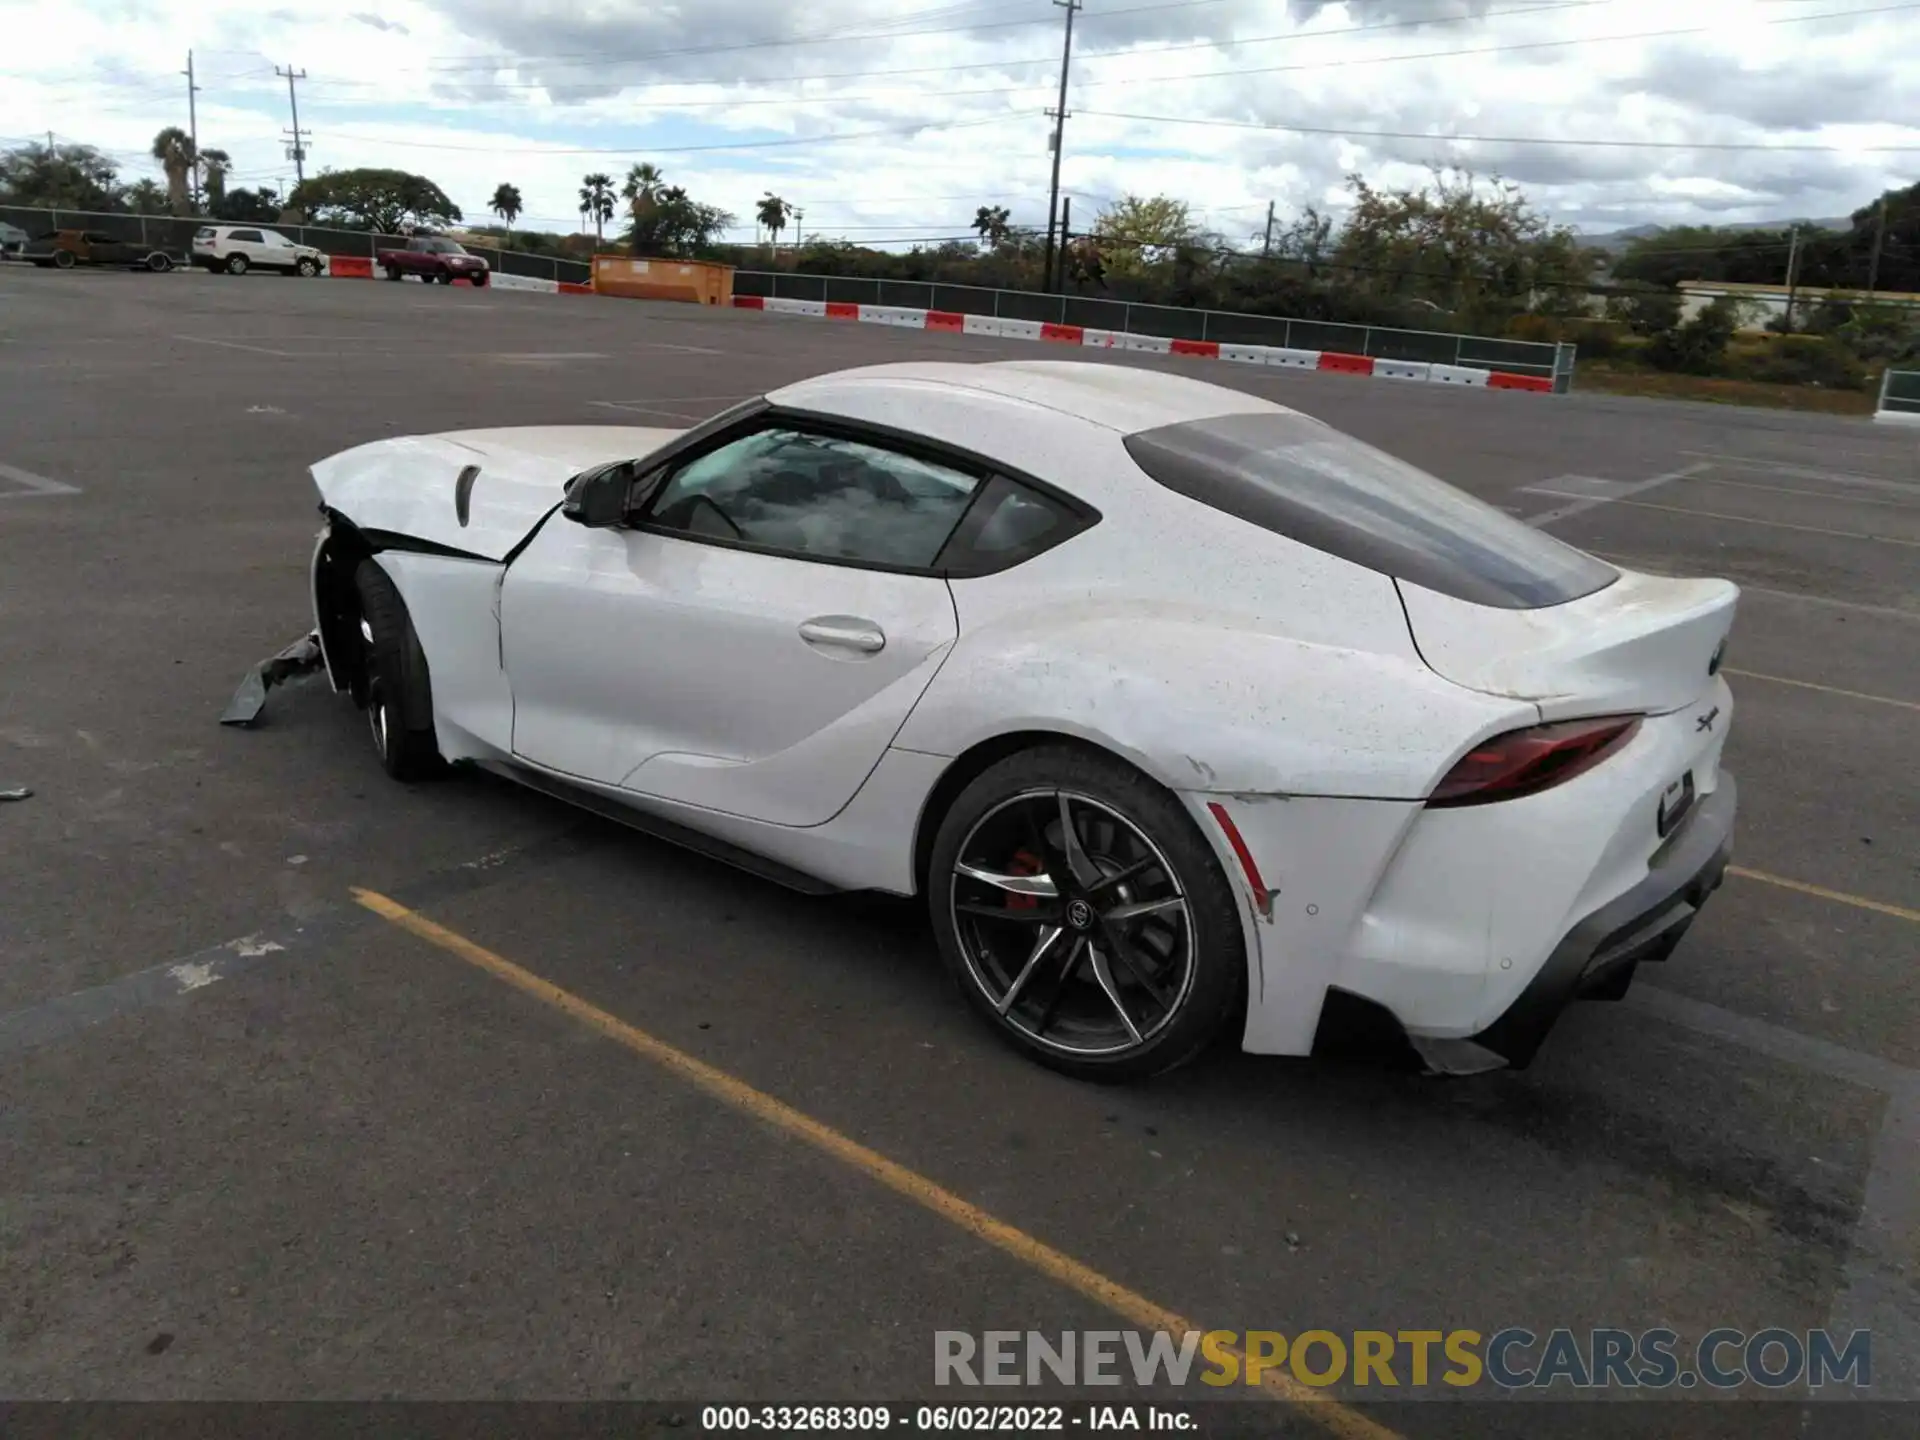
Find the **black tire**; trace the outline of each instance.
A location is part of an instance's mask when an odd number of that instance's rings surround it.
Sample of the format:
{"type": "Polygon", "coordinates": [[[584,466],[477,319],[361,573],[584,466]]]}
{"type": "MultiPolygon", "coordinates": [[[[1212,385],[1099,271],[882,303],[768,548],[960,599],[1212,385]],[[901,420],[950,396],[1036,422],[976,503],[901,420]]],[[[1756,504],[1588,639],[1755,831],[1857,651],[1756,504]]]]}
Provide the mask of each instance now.
{"type": "Polygon", "coordinates": [[[296,262],[295,270],[301,278],[313,278],[319,274],[319,263],[310,257],[303,257],[296,262]]]}
{"type": "Polygon", "coordinates": [[[173,267],[172,259],[165,252],[157,251],[151,253],[146,257],[145,266],[149,271],[156,273],[165,273],[170,271],[173,267]]]}
{"type": "Polygon", "coordinates": [[[244,275],[249,267],[249,260],[244,254],[234,253],[227,258],[224,264],[224,269],[229,275],[238,276],[244,275]]]}
{"type": "Polygon", "coordinates": [[[390,281],[398,282],[403,278],[400,269],[390,266],[383,267],[384,274],[384,278],[390,281]]]}
{"type": "Polygon", "coordinates": [[[1007,1043],[1045,1066],[1088,1080],[1120,1083],[1164,1073],[1198,1056],[1243,1010],[1248,965],[1238,899],[1197,825],[1172,794],[1121,761],[1094,750],[1062,744],[1020,752],[993,765],[965,788],[944,817],[932,849],[926,891],[941,955],[966,999],[1007,1043]],[[967,846],[967,865],[1042,879],[1066,873],[1052,900],[1005,894],[955,872],[967,846]],[[1072,808],[1080,861],[1101,875],[1088,886],[1075,877],[1046,817],[1064,792],[1072,808]],[[1022,831],[1035,846],[1025,866],[990,861],[996,835],[1022,831]],[[1010,1015],[995,1001],[1018,990],[1010,1015]],[[1056,929],[1055,949],[1032,943],[1056,929]],[[1102,1008],[1113,1038],[1100,1039],[1102,1008]]]}
{"type": "Polygon", "coordinates": [[[364,703],[377,754],[390,777],[408,782],[432,778],[444,770],[433,726],[430,680],[426,660],[398,590],[376,560],[369,558],[360,564],[354,578],[363,618],[371,635],[364,648],[364,703]]]}
{"type": "Polygon", "coordinates": [[[482,272],[473,274],[470,278],[470,282],[474,288],[485,288],[488,283],[488,277],[486,273],[482,272]]]}
{"type": "Polygon", "coordinates": [[[77,263],[76,258],[71,251],[61,250],[55,252],[52,263],[59,269],[73,269],[77,263]]]}

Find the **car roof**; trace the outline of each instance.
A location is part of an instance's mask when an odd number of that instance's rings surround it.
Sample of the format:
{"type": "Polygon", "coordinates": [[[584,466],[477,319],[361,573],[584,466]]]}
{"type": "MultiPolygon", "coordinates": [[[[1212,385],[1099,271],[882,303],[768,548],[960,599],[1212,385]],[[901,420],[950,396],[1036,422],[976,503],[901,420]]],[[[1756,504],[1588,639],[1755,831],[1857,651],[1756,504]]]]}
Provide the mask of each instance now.
{"type": "Polygon", "coordinates": [[[1132,365],[1082,361],[1021,360],[985,362],[902,362],[833,372],[774,390],[766,397],[775,405],[832,412],[860,393],[931,385],[1029,403],[1124,434],[1220,415],[1252,412],[1297,413],[1263,398],[1188,377],[1132,365]]]}

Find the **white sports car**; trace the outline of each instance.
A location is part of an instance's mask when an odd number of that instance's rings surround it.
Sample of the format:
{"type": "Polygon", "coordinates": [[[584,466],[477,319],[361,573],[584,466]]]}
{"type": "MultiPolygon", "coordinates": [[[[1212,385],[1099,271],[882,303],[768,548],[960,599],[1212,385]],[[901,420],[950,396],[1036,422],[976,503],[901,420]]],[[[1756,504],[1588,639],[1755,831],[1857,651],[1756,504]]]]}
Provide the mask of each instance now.
{"type": "Polygon", "coordinates": [[[1569,1000],[1620,995],[1640,962],[1665,959],[1728,865],[1736,788],[1719,764],[1732,704],[1719,668],[1738,593],[1725,580],[1660,578],[1615,568],[1326,425],[1266,400],[1180,376],[1115,364],[894,364],[829,374],[777,390],[688,430],[564,427],[468,431],[366,443],[313,466],[326,519],[311,569],[317,637],[330,682],[365,709],[384,767],[403,780],[467,762],[808,891],[867,889],[926,897],[939,945],[965,996],[1001,1035],[1039,1061],[1089,1078],[1137,1077],[1184,1062],[1232,1026],[1247,1051],[1305,1055],[1336,1017],[1391,1018],[1437,1072],[1524,1065],[1569,1000]]]}

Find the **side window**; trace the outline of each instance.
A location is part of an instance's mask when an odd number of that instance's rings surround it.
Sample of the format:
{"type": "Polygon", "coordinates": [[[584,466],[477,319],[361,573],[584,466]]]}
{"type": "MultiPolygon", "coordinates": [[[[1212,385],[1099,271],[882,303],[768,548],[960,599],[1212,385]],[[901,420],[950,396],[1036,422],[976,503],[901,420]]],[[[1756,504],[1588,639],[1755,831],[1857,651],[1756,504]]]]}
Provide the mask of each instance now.
{"type": "Polygon", "coordinates": [[[648,527],[702,539],[827,560],[920,569],[932,568],[979,483],[977,477],[906,453],[846,438],[785,428],[769,428],[738,439],[684,465],[664,485],[646,521],[648,527]]]}
{"type": "Polygon", "coordinates": [[[291,242],[277,232],[271,231],[260,231],[262,242],[271,247],[280,248],[289,248],[291,242]]]}
{"type": "Polygon", "coordinates": [[[251,243],[256,244],[263,243],[261,231],[237,229],[229,233],[229,241],[233,243],[251,243]]]}
{"type": "Polygon", "coordinates": [[[939,556],[937,568],[956,578],[989,574],[1020,564],[1087,528],[1092,521],[1024,485],[998,476],[989,481],[939,556]]]}

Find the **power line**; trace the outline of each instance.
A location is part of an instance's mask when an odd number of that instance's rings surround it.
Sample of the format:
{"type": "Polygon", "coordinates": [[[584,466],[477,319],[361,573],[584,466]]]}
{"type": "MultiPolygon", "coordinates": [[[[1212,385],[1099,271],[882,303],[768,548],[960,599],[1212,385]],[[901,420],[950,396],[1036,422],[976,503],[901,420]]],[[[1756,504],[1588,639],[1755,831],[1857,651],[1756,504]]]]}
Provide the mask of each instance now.
{"type": "Polygon", "coordinates": [[[1082,110],[1081,115],[1156,124],[1186,125],[1334,136],[1355,139],[1403,139],[1447,142],[1686,151],[1812,153],[1920,153],[1920,145],[1841,145],[1741,143],[1697,141],[1671,142],[1590,138],[1499,136],[1352,129],[1263,122],[1082,110]]]}
{"type": "MultiPolygon", "coordinates": [[[[1078,90],[1128,86],[1180,84],[1184,82],[1567,48],[1589,45],[1717,33],[1722,26],[1693,26],[1429,51],[1162,75],[1129,76],[1077,81],[1078,90]]],[[[698,109],[828,105],[890,101],[897,96],[843,93],[824,95],[788,95],[652,101],[659,108],[678,111],[698,109]]],[[[1780,25],[1920,9],[1916,0],[1898,4],[1787,17],[1757,22],[1763,25],[1780,25]]],[[[1032,93],[1040,82],[1022,85],[916,93],[919,99],[989,98],[1032,93]]],[[[545,93],[606,88],[592,83],[560,86],[531,82],[525,85],[483,84],[479,88],[537,89],[545,93]]],[[[895,74],[928,73],[918,70],[846,72],[839,76],[792,77],[803,81],[833,78],[879,78],[895,74]]],[[[691,80],[620,87],[620,93],[728,82],[691,80]]],[[[1173,46],[1144,51],[1108,52],[1128,58],[1193,47],[1173,46]]],[[[1082,55],[1083,61],[1109,58],[1107,54],[1082,55]]],[[[1573,8],[1568,4],[1535,7],[1539,9],[1573,8]]],[[[1605,3],[1609,0],[1573,0],[1577,3],[1605,3]]],[[[1351,29],[1388,28],[1382,24],[1351,29]]],[[[1265,39],[1312,38],[1279,36],[1265,39]]],[[[968,67],[933,67],[947,70],[968,67]]]]}
{"type": "Polygon", "coordinates": [[[479,146],[388,139],[363,133],[343,135],[343,139],[393,147],[506,155],[622,155],[703,153],[769,149],[909,134],[941,132],[995,125],[1028,118],[1012,111],[976,120],[916,124],[852,132],[839,132],[771,140],[695,145],[669,146],[641,143],[613,147],[479,146]]]}
{"type": "MultiPolygon", "coordinates": [[[[1121,48],[1083,53],[1083,60],[1093,60],[1173,53],[1195,49],[1231,49],[1249,45],[1330,38],[1366,32],[1415,28],[1439,23],[1432,17],[1366,23],[1261,36],[1202,40],[1142,48],[1121,48]]],[[[1004,69],[1053,63],[1053,54],[1018,59],[876,70],[861,70],[784,76],[779,78],[796,82],[833,79],[870,78],[897,75],[945,74],[963,70],[1004,69]]],[[[626,57],[610,57],[598,53],[575,60],[551,56],[473,57],[474,68],[515,69],[540,60],[557,60],[570,69],[630,66],[649,59],[683,52],[638,52],[626,57]]],[[[1533,3],[1473,17],[1484,20],[1613,4],[1619,0],[1537,0],[1533,3]]],[[[627,88],[661,88],[677,85],[737,83],[737,77],[689,77],[627,88]]],[[[483,88],[516,89],[552,89],[546,82],[479,82],[483,88]]],[[[324,78],[316,83],[335,85],[374,86],[385,82],[324,78]]],[[[461,68],[413,67],[417,72],[450,74],[461,68]]],[[[1108,18],[1116,12],[1091,12],[1087,20],[1108,18]]],[[[590,81],[561,89],[599,88],[590,81]]],[[[953,31],[926,33],[960,33],[974,27],[960,27],[953,31]]],[[[769,47],[789,42],[768,40],[769,47]]]]}

